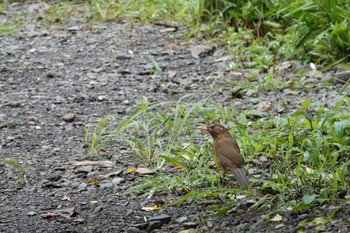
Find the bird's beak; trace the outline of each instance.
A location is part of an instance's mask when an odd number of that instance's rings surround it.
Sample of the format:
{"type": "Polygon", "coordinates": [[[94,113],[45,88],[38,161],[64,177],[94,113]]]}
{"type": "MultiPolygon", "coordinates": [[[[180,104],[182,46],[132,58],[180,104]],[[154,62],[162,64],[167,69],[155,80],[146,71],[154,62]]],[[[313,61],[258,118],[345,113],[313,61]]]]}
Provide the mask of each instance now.
{"type": "Polygon", "coordinates": [[[199,127],[196,128],[202,130],[209,131],[209,125],[207,124],[199,127]]]}

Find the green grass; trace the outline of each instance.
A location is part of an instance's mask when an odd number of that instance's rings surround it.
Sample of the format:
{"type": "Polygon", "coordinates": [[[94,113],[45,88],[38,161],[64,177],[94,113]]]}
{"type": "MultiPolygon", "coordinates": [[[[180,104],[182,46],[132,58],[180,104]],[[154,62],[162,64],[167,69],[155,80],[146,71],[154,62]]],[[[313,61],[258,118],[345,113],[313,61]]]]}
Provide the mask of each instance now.
{"type": "Polygon", "coordinates": [[[10,35],[15,34],[16,31],[14,26],[10,25],[0,25],[0,36],[3,35],[10,35]]]}
{"type": "Polygon", "coordinates": [[[91,0],[86,2],[86,4],[89,9],[90,14],[95,20],[109,21],[117,19],[121,17],[145,22],[155,20],[160,20],[172,22],[183,22],[184,19],[186,23],[190,23],[192,24],[200,19],[203,1],[171,0],[123,0],[119,1],[113,0],[91,0]]]}
{"type": "Polygon", "coordinates": [[[27,184],[26,176],[27,174],[28,167],[27,163],[22,164],[18,162],[13,158],[9,158],[5,159],[0,159],[0,163],[2,163],[6,165],[16,173],[17,177],[17,181],[19,185],[24,186],[27,184]]]}
{"type": "MultiPolygon", "coordinates": [[[[252,172],[253,188],[259,188],[263,194],[271,194],[261,205],[272,212],[291,209],[297,211],[317,205],[342,200],[349,187],[349,139],[350,124],[347,118],[349,114],[349,97],[343,97],[335,107],[328,109],[307,99],[292,112],[277,116],[266,114],[261,115],[257,120],[252,120],[255,113],[252,109],[238,112],[231,106],[223,107],[206,99],[195,104],[188,95],[179,100],[155,103],[150,102],[145,98],[141,98],[139,106],[132,115],[121,123],[116,129],[101,133],[110,122],[103,121],[95,130],[87,134],[86,142],[92,137],[91,151],[97,151],[108,143],[122,142],[127,144],[133,154],[143,162],[142,166],[147,166],[156,170],[157,174],[152,177],[143,178],[139,185],[132,187],[128,192],[136,192],[151,197],[155,195],[171,193],[169,202],[174,205],[198,204],[205,203],[212,214],[221,215],[247,199],[237,198],[237,194],[254,196],[253,192],[230,187],[221,187],[221,173],[215,165],[210,136],[196,130],[196,126],[205,122],[219,122],[232,127],[231,133],[236,137],[246,159],[246,168],[252,172]]],[[[278,94],[280,90],[287,88],[313,91],[317,88],[329,88],[329,83],[319,81],[313,78],[304,78],[307,69],[296,69],[294,76],[287,79],[275,73],[281,62],[292,59],[328,65],[324,70],[348,59],[347,48],[349,28],[347,15],[348,7],[341,8],[326,0],[313,1],[309,0],[290,1],[265,1],[251,0],[220,3],[208,6],[202,1],[188,5],[189,1],[179,1],[174,9],[169,9],[172,1],[142,1],[148,4],[148,11],[140,6],[135,12],[135,2],[130,1],[111,13],[97,8],[97,3],[105,7],[114,1],[95,1],[90,9],[95,19],[110,20],[120,17],[134,18],[143,22],[158,20],[179,22],[179,16],[190,28],[185,38],[188,43],[196,43],[200,40],[223,47],[226,53],[234,57],[229,66],[234,70],[249,69],[250,76],[236,82],[235,86],[245,90],[272,91],[278,94]]],[[[154,61],[153,68],[161,78],[162,74],[154,61]]],[[[287,106],[281,95],[282,108],[287,106]]],[[[337,1],[338,5],[345,1],[337,1]]],[[[234,180],[231,175],[227,179],[234,180]]]]}
{"type": "MultiPolygon", "coordinates": [[[[225,47],[225,52],[236,59],[231,65],[232,69],[242,68],[251,69],[261,72],[269,71],[271,67],[276,67],[282,61],[296,59],[306,62],[311,62],[328,65],[337,62],[349,61],[350,35],[350,6],[348,0],[296,0],[292,1],[280,0],[276,1],[266,0],[235,1],[215,0],[99,0],[68,1],[45,3],[45,8],[42,22],[47,26],[66,23],[71,16],[86,18],[86,23],[93,23],[125,19],[132,23],[137,22],[147,23],[152,22],[163,22],[178,25],[185,25],[190,26],[185,37],[188,43],[194,43],[203,42],[225,47]]],[[[0,14],[6,14],[6,2],[0,5],[0,14]]],[[[2,33],[9,33],[10,28],[3,26],[2,33]]]]}
{"type": "MultiPolygon", "coordinates": [[[[146,165],[157,170],[157,176],[144,178],[143,183],[129,190],[149,196],[171,192],[176,198],[170,201],[177,206],[187,203],[216,202],[215,213],[220,214],[243,201],[233,195],[238,192],[250,196],[252,192],[220,187],[221,174],[214,163],[210,137],[195,129],[197,125],[207,122],[220,122],[232,128],[231,133],[235,135],[247,161],[246,168],[253,171],[254,188],[259,187],[263,193],[272,194],[262,205],[267,208],[280,210],[289,209],[299,210],[324,203],[343,199],[344,194],[349,188],[349,140],[350,123],[348,119],[349,114],[349,98],[345,94],[349,81],[340,91],[343,97],[335,107],[328,109],[307,99],[292,112],[277,116],[265,114],[253,121],[254,110],[238,111],[231,106],[223,107],[206,99],[195,104],[190,96],[185,96],[179,100],[153,103],[146,98],[140,98],[140,102],[134,113],[122,120],[112,115],[102,118],[100,124],[86,129],[85,146],[89,156],[98,155],[109,145],[115,143],[122,143],[129,146],[131,152],[146,165]],[[118,127],[113,126],[118,121],[118,127]]],[[[249,70],[250,76],[236,83],[240,88],[261,91],[272,91],[276,93],[286,88],[312,91],[320,87],[327,88],[327,84],[311,78],[304,78],[306,69],[297,69],[293,77],[287,80],[281,75],[276,74],[279,66],[283,61],[296,59],[303,63],[313,62],[321,65],[324,71],[339,63],[349,61],[350,35],[350,5],[348,0],[280,0],[276,1],[264,0],[237,1],[139,0],[87,0],[82,2],[68,1],[46,4],[43,19],[45,26],[66,23],[70,16],[77,14],[87,18],[87,22],[94,23],[124,19],[134,22],[148,23],[160,21],[177,25],[189,25],[185,39],[188,43],[206,43],[215,45],[233,58],[229,65],[232,70],[249,70]]],[[[11,23],[0,26],[0,34],[12,33],[14,29],[11,23]]],[[[152,70],[162,77],[162,72],[157,63],[153,62],[152,70]]],[[[6,14],[6,8],[1,3],[0,14],[6,14]]],[[[15,162],[9,165],[17,169],[15,162]]]]}
{"type": "MultiPolygon", "coordinates": [[[[52,25],[57,24],[63,24],[67,23],[69,18],[74,15],[76,11],[78,11],[81,6],[82,5],[78,5],[66,0],[67,1],[61,1],[55,4],[53,3],[45,3],[43,18],[42,22],[44,26],[49,27],[52,25]]],[[[83,15],[79,16],[82,17],[83,15]]]]}
{"type": "Polygon", "coordinates": [[[258,72],[265,71],[284,60],[293,59],[298,59],[309,62],[328,64],[338,61],[349,60],[348,51],[350,40],[350,8],[346,0],[296,0],[291,2],[283,0],[275,1],[263,0],[239,1],[206,1],[202,0],[192,1],[183,0],[179,1],[167,0],[158,1],[154,0],[133,1],[93,0],[87,5],[93,18],[100,20],[111,20],[122,17],[144,22],[157,21],[164,21],[173,22],[190,26],[186,36],[188,43],[196,42],[200,37],[208,42],[225,46],[228,54],[232,55],[236,60],[231,64],[233,69],[240,68],[254,69],[258,72]]]}
{"type": "MultiPolygon", "coordinates": [[[[246,159],[246,168],[256,172],[252,176],[255,182],[254,187],[259,187],[264,194],[271,194],[267,201],[262,205],[271,209],[277,208],[281,210],[291,209],[300,210],[311,206],[342,199],[349,188],[349,164],[350,144],[349,97],[344,97],[333,109],[326,109],[316,104],[311,104],[310,100],[305,100],[293,114],[287,114],[283,116],[271,116],[252,121],[249,117],[249,110],[238,113],[231,107],[223,107],[211,104],[207,99],[194,104],[188,96],[176,102],[152,103],[143,98],[139,107],[132,116],[122,123],[114,133],[110,132],[109,137],[115,141],[128,139],[130,150],[148,166],[157,170],[156,176],[143,179],[140,185],[131,188],[130,192],[138,192],[150,197],[162,193],[171,193],[179,198],[171,200],[172,204],[179,205],[191,203],[216,202],[216,213],[222,213],[220,206],[226,210],[227,205],[234,206],[239,200],[235,199],[234,194],[240,193],[250,196],[251,192],[228,187],[221,187],[220,172],[215,166],[210,137],[198,131],[195,127],[205,122],[214,122],[221,121],[226,125],[233,125],[231,132],[235,135],[246,159]]],[[[228,175],[229,180],[234,179],[228,175]]]]}
{"type": "MultiPolygon", "coordinates": [[[[5,35],[10,35],[15,34],[16,30],[15,30],[16,28],[14,23],[10,23],[5,20],[1,21],[0,22],[0,36],[5,35]]],[[[5,16],[6,14],[5,5],[4,3],[0,3],[0,16],[5,16]]]]}

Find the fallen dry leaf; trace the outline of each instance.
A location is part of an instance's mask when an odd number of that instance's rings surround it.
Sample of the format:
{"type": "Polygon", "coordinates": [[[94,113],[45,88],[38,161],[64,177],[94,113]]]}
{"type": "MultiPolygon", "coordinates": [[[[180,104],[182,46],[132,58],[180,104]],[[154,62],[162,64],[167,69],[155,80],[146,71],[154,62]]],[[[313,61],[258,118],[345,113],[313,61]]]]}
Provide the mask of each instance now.
{"type": "Polygon", "coordinates": [[[168,78],[170,79],[174,78],[177,73],[177,71],[171,70],[169,70],[168,73],[168,78]]]}
{"type": "Polygon", "coordinates": [[[221,57],[212,61],[213,63],[224,62],[229,61],[227,60],[232,60],[233,59],[232,56],[225,56],[221,57]]]}
{"type": "Polygon", "coordinates": [[[107,160],[103,161],[91,161],[87,160],[85,161],[70,161],[71,164],[77,166],[85,166],[89,165],[93,166],[108,167],[113,167],[114,165],[114,163],[110,161],[107,160]]]}
{"type": "Polygon", "coordinates": [[[137,168],[136,170],[136,174],[137,173],[141,175],[146,175],[153,174],[156,172],[152,170],[147,168],[137,168]]]}
{"type": "Polygon", "coordinates": [[[136,172],[137,169],[135,167],[131,167],[127,169],[127,171],[128,173],[132,173],[136,172]]]}
{"type": "Polygon", "coordinates": [[[96,178],[94,179],[92,179],[88,181],[89,184],[96,185],[100,185],[101,184],[101,180],[96,178]]]}
{"type": "Polygon", "coordinates": [[[276,213],[276,217],[275,215],[271,220],[270,218],[270,221],[275,222],[282,221],[283,219],[283,217],[281,215],[277,214],[276,213]]]}
{"type": "Polygon", "coordinates": [[[173,32],[177,31],[177,28],[163,28],[165,29],[160,29],[159,32],[162,33],[173,32]]]}
{"type": "Polygon", "coordinates": [[[271,103],[264,101],[262,102],[260,102],[257,107],[257,110],[263,112],[270,112],[272,111],[272,107],[271,103]]]}
{"type": "Polygon", "coordinates": [[[310,70],[312,71],[307,71],[305,74],[306,77],[309,77],[322,78],[323,76],[322,72],[315,70],[310,70]]]}
{"type": "Polygon", "coordinates": [[[244,195],[235,195],[235,198],[238,199],[244,199],[248,196],[244,195]]]}
{"type": "Polygon", "coordinates": [[[167,48],[172,50],[176,49],[177,45],[174,43],[168,43],[167,46],[167,48]]]}
{"type": "Polygon", "coordinates": [[[69,195],[68,197],[65,193],[63,197],[61,200],[68,200],[69,201],[71,199],[69,195]]]}
{"type": "Polygon", "coordinates": [[[288,69],[292,67],[292,64],[289,62],[284,62],[278,67],[278,71],[283,71],[288,69]]]}
{"type": "Polygon", "coordinates": [[[196,45],[198,46],[193,46],[189,48],[190,51],[193,58],[199,58],[200,55],[204,53],[206,53],[214,49],[213,48],[212,46],[204,45],[196,45]]]}
{"type": "Polygon", "coordinates": [[[76,207],[53,210],[52,212],[47,212],[46,214],[42,214],[41,217],[45,218],[49,218],[57,216],[66,217],[64,218],[71,219],[73,217],[78,216],[76,215],[80,213],[80,208],[81,207],[77,206],[76,207]]]}
{"type": "Polygon", "coordinates": [[[146,207],[142,207],[141,209],[145,211],[157,211],[161,209],[161,205],[157,204],[157,205],[146,207]]]}
{"type": "Polygon", "coordinates": [[[309,64],[312,71],[316,71],[317,69],[315,64],[313,63],[311,63],[309,64]]]}

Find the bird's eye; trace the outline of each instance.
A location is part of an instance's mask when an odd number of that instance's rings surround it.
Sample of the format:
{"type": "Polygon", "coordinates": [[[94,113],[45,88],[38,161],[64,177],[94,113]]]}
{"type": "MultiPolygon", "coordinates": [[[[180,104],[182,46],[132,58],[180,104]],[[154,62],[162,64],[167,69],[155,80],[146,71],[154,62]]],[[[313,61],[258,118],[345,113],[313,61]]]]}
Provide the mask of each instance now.
{"type": "Polygon", "coordinates": [[[210,128],[213,129],[217,126],[215,125],[211,125],[210,128]]]}

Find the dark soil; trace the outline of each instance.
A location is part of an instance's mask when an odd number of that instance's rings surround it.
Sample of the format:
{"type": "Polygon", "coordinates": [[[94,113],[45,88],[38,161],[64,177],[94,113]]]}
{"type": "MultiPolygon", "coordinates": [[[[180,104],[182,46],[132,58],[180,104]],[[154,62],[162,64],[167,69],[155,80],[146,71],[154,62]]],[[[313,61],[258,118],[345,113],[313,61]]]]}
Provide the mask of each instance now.
{"type": "MultiPolygon", "coordinates": [[[[178,232],[188,227],[197,227],[198,232],[246,232],[259,222],[251,232],[296,232],[298,223],[310,217],[327,216],[337,205],[319,206],[301,213],[289,212],[280,213],[284,220],[277,222],[265,221],[264,211],[253,211],[245,213],[246,206],[225,216],[207,221],[210,215],[204,206],[189,206],[178,208],[168,206],[166,194],[156,200],[123,193],[139,181],[134,175],[126,172],[127,168],[137,166],[137,162],[126,146],[116,145],[102,157],[88,157],[83,147],[86,127],[98,123],[101,116],[114,115],[126,117],[136,108],[140,96],[146,96],[153,100],[163,101],[170,97],[175,100],[189,93],[195,94],[195,102],[213,93],[213,99],[222,105],[233,104],[239,109],[250,108],[265,100],[274,103],[274,115],[291,110],[306,98],[325,101],[325,105],[333,105],[338,98],[339,86],[317,87],[315,91],[283,90],[278,95],[270,90],[247,94],[241,99],[233,98],[230,90],[234,89],[233,81],[245,79],[245,71],[232,72],[224,62],[216,62],[221,48],[201,54],[199,58],[193,57],[183,40],[185,28],[180,27],[174,32],[159,32],[167,26],[157,24],[143,25],[134,25],[124,21],[100,24],[95,28],[88,25],[83,17],[71,17],[65,25],[52,26],[48,29],[41,26],[43,4],[13,4],[7,8],[8,15],[0,15],[0,19],[14,20],[21,13],[26,22],[19,34],[12,36],[8,35],[0,37],[0,159],[11,158],[27,168],[25,187],[20,185],[20,175],[10,166],[0,165],[0,232],[178,232]],[[160,198],[165,207],[159,211],[145,212],[140,207],[156,204],[160,198]],[[159,64],[164,74],[163,78],[150,73],[153,60],[159,64]],[[76,165],[74,161],[111,161],[103,165],[76,165]],[[88,182],[93,179],[102,180],[98,186],[88,182]],[[286,99],[288,104],[282,110],[279,106],[286,99]]],[[[343,205],[332,220],[321,229],[311,228],[304,231],[350,232],[350,206],[343,205]]],[[[286,75],[292,76],[290,69],[286,75]]]]}

